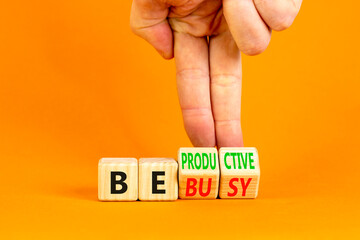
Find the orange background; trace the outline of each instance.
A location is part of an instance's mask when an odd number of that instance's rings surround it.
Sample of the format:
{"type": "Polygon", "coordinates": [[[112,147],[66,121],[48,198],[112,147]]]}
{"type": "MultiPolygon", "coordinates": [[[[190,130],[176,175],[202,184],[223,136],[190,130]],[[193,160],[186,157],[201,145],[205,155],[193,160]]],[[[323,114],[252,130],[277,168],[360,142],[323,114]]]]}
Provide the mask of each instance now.
{"type": "Polygon", "coordinates": [[[290,30],[273,34],[271,44],[264,54],[254,57],[243,57],[243,73],[242,121],[245,145],[258,147],[262,173],[259,196],[256,200],[179,201],[168,203],[103,203],[97,201],[97,162],[102,157],[175,157],[179,147],[191,145],[184,131],[175,85],[175,69],[173,61],[165,61],[144,41],[132,34],[129,27],[129,16],[131,1],[76,1],[15,0],[2,2],[0,8],[0,155],[1,159],[0,182],[0,232],[3,239],[20,238],[61,239],[73,237],[131,239],[186,239],[186,236],[219,239],[223,237],[270,238],[331,238],[360,237],[359,216],[360,117],[359,2],[354,0],[343,3],[323,0],[315,1],[305,0],[299,15],[290,30]]]}

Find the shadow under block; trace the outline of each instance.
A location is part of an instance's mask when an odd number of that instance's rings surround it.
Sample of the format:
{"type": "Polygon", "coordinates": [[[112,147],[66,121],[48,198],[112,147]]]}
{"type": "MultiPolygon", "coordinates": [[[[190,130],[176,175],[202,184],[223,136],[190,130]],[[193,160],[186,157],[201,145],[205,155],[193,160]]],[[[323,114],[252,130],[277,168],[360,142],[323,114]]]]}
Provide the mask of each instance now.
{"type": "Polygon", "coordinates": [[[141,158],[139,161],[139,199],[143,201],[174,201],[178,199],[178,181],[177,177],[178,167],[178,163],[174,159],[168,158],[141,158]]]}
{"type": "Polygon", "coordinates": [[[220,169],[219,171],[218,153],[216,148],[180,148],[178,153],[179,175],[178,173],[179,185],[179,197],[182,199],[215,199],[218,194],[219,181],[220,169]]]}
{"type": "Polygon", "coordinates": [[[133,158],[103,158],[99,160],[98,169],[98,199],[102,201],[136,201],[138,197],[138,164],[137,159],[133,158]]]}
{"type": "Polygon", "coordinates": [[[258,153],[256,148],[233,148],[223,147],[225,148],[220,148],[219,153],[220,169],[221,173],[220,182],[220,189],[219,194],[220,198],[256,198],[258,194],[258,190],[260,177],[260,173],[258,153]]]}

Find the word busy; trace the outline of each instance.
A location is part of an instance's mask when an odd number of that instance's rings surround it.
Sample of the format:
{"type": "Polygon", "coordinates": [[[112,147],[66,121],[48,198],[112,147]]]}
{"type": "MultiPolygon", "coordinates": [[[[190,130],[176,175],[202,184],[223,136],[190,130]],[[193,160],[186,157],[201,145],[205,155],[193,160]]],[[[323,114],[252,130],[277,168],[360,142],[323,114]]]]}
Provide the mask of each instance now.
{"type": "Polygon", "coordinates": [[[256,148],[246,148],[220,148],[218,152],[216,148],[180,148],[178,152],[178,161],[171,158],[140,158],[139,161],[134,158],[104,158],[100,159],[98,167],[98,198],[102,201],[134,201],[138,200],[145,201],[173,201],[179,199],[215,199],[218,197],[223,199],[228,198],[232,199],[243,198],[257,198],[260,176],[260,172],[258,154],[256,148]]]}

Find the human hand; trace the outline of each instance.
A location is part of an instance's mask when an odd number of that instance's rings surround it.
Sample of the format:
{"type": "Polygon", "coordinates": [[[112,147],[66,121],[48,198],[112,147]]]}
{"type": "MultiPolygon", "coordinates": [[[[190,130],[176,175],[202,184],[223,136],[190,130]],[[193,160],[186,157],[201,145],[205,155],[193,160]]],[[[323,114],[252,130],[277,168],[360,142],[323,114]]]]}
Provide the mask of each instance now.
{"type": "Polygon", "coordinates": [[[179,99],[186,131],[194,146],[201,147],[215,146],[222,147],[230,146],[232,147],[243,146],[242,132],[240,123],[241,91],[241,83],[242,77],[240,52],[250,55],[255,55],[264,51],[268,46],[271,36],[271,30],[282,31],[291,25],[301,6],[302,0],[133,0],[130,23],[133,32],[146,40],[166,59],[175,58],[177,73],[177,84],[179,99]]]}

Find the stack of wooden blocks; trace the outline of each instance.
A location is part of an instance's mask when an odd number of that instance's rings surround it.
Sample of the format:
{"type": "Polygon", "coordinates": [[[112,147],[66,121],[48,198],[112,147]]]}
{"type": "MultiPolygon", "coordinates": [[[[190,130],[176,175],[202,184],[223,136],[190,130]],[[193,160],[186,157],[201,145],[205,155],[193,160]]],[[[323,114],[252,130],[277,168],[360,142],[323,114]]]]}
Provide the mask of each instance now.
{"type": "Polygon", "coordinates": [[[221,198],[257,198],[260,175],[258,153],[256,148],[220,148],[219,153],[216,148],[180,148],[178,154],[178,161],[170,158],[140,158],[138,162],[136,158],[104,158],[100,159],[98,169],[98,198],[102,201],[134,201],[138,200],[145,201],[174,201],[179,198],[184,199],[215,199],[219,196],[221,198]]]}

